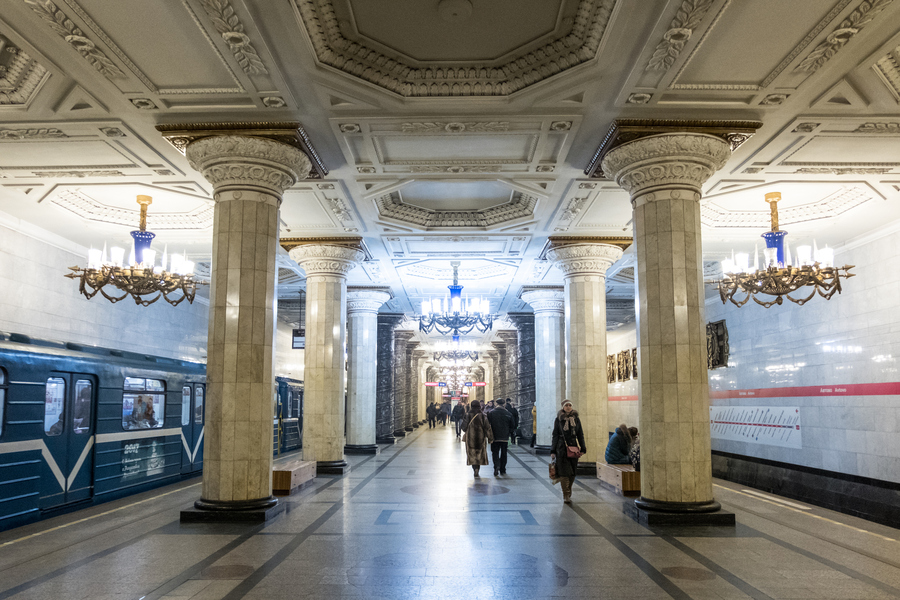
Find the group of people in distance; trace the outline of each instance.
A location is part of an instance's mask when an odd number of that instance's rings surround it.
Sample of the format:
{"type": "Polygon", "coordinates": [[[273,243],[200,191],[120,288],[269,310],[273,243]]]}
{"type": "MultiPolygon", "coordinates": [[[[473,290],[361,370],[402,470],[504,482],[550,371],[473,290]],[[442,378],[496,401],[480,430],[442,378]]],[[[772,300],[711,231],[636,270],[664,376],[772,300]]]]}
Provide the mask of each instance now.
{"type": "MultiPolygon", "coordinates": [[[[510,400],[500,398],[483,407],[479,401],[474,400],[466,406],[463,400],[451,411],[451,420],[456,422],[458,438],[463,433],[462,439],[466,448],[467,465],[472,466],[475,479],[480,477],[480,467],[489,464],[487,450],[489,444],[495,477],[506,474],[509,440],[516,441],[519,417],[518,412],[510,400]]],[[[565,399],[554,420],[551,446],[552,482],[561,484],[564,503],[570,504],[579,458],[587,452],[582,425],[578,414],[571,401],[565,399]]],[[[634,464],[635,470],[640,470],[640,448],[637,428],[621,424],[610,438],[604,455],[608,464],[634,464]]],[[[536,409],[532,407],[533,422],[536,417],[536,409]]],[[[536,428],[534,424],[532,442],[533,447],[536,428]]]]}

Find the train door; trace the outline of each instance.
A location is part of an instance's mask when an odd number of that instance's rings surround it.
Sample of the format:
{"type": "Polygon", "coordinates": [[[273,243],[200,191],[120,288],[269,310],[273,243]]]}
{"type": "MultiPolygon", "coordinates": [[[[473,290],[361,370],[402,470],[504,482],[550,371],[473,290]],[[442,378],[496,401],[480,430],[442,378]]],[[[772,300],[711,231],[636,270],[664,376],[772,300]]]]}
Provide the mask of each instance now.
{"type": "Polygon", "coordinates": [[[273,430],[273,455],[277,456],[281,453],[281,449],[283,430],[283,406],[282,397],[285,383],[277,382],[274,394],[273,407],[274,405],[273,430]]]}
{"type": "Polygon", "coordinates": [[[303,392],[301,387],[286,382],[282,382],[279,387],[283,390],[281,396],[283,400],[282,408],[281,441],[281,451],[286,452],[300,448],[300,425],[302,417],[301,409],[302,396],[303,392]]]}
{"type": "Polygon", "coordinates": [[[40,508],[49,509],[69,503],[90,499],[93,494],[93,465],[94,417],[96,402],[96,377],[87,374],[60,372],[52,372],[45,384],[43,431],[43,442],[47,450],[44,454],[40,508]]]}
{"type": "Polygon", "coordinates": [[[182,388],[182,405],[181,420],[183,449],[182,462],[182,474],[190,474],[202,470],[204,425],[205,417],[205,385],[197,383],[185,383],[182,388]]]}

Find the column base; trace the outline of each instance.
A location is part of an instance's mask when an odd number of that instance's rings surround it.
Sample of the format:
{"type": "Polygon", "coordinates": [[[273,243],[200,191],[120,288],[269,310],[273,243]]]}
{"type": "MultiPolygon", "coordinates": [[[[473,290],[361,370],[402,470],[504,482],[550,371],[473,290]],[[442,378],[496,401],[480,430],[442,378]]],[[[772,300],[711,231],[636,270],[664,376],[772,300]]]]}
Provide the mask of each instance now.
{"type": "Polygon", "coordinates": [[[406,436],[406,431],[403,429],[398,429],[394,431],[393,431],[392,435],[396,438],[401,438],[406,436]]]}
{"type": "Polygon", "coordinates": [[[343,475],[349,473],[351,469],[350,465],[343,458],[342,460],[332,461],[317,461],[316,466],[316,471],[317,475],[343,475]]]}
{"type": "Polygon", "coordinates": [[[283,511],[287,505],[280,503],[274,496],[266,498],[247,501],[214,501],[201,499],[196,501],[193,508],[181,511],[180,516],[180,523],[261,523],[271,519],[283,511]]]}
{"type": "Polygon", "coordinates": [[[361,455],[371,455],[380,453],[380,449],[375,443],[370,445],[345,445],[344,450],[344,454],[361,455]]]}
{"type": "Polygon", "coordinates": [[[552,452],[552,446],[546,445],[539,445],[537,443],[534,447],[534,453],[537,455],[550,455],[552,452]]]}
{"type": "Polygon", "coordinates": [[[594,477],[596,477],[597,471],[596,466],[596,462],[585,462],[579,461],[577,466],[576,475],[584,475],[594,477]]]}
{"type": "Polygon", "coordinates": [[[417,422],[412,425],[413,429],[417,428],[421,425],[419,424],[421,423],[417,422]]]}
{"type": "Polygon", "coordinates": [[[386,436],[376,437],[376,444],[387,444],[391,445],[395,444],[396,438],[392,435],[386,436]]]}
{"type": "Polygon", "coordinates": [[[411,426],[406,426],[405,429],[406,432],[411,432],[415,429],[411,426]]]}
{"type": "Polygon", "coordinates": [[[670,525],[735,526],[736,522],[734,513],[722,510],[720,504],[714,500],[707,502],[671,502],[648,499],[642,496],[633,502],[625,502],[625,513],[641,524],[649,526],[660,525],[670,525]]]}

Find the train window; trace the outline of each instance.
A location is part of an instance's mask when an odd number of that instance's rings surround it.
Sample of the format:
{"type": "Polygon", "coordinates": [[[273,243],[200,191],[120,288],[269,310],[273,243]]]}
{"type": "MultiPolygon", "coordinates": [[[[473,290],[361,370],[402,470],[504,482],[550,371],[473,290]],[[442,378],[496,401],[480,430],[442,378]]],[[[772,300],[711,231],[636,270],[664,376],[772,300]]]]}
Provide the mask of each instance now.
{"type": "Polygon", "coordinates": [[[194,418],[196,424],[203,424],[204,415],[204,386],[198,384],[195,388],[195,407],[194,418]]]}
{"type": "Polygon", "coordinates": [[[0,436],[2,436],[3,432],[5,408],[6,394],[8,386],[5,369],[0,368],[0,436]]]}
{"type": "Polygon", "coordinates": [[[65,380],[57,377],[52,377],[47,380],[45,390],[45,404],[44,431],[47,436],[56,436],[61,434],[64,429],[65,399],[65,380]]]}
{"type": "Polygon", "coordinates": [[[161,428],[164,422],[165,400],[165,383],[161,380],[126,377],[125,381],[123,399],[123,416],[122,421],[123,429],[129,430],[140,429],[161,428]]]}
{"type": "Polygon", "coordinates": [[[182,390],[182,406],[181,425],[186,426],[190,424],[191,402],[191,390],[190,386],[184,386],[182,390]]]}
{"type": "Polygon", "coordinates": [[[291,408],[293,403],[292,400],[292,390],[288,387],[287,393],[286,414],[286,418],[292,418],[292,413],[291,408]]]}
{"type": "Polygon", "coordinates": [[[91,425],[92,395],[92,382],[89,380],[80,379],[75,382],[75,401],[73,413],[73,430],[75,434],[85,434],[89,432],[91,425]]]}

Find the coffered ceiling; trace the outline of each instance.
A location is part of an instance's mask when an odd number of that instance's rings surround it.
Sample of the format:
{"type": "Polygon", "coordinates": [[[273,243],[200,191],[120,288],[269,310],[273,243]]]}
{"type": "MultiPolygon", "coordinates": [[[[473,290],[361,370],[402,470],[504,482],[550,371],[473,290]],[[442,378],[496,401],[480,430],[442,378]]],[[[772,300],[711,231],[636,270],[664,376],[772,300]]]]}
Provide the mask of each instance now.
{"type": "MultiPolygon", "coordinates": [[[[148,221],[158,245],[170,244],[208,266],[211,241],[211,187],[156,130],[157,125],[205,122],[300,121],[329,173],[288,189],[280,212],[283,237],[361,235],[372,258],[350,274],[350,284],[390,286],[395,296],[385,310],[411,313],[422,299],[443,294],[451,277],[450,260],[458,260],[464,292],[489,298],[496,312],[530,310],[516,296],[523,285],[562,285],[562,275],[539,257],[548,235],[631,236],[631,209],[627,194],[611,181],[586,177],[584,171],[612,121],[617,118],[755,120],[764,124],[706,185],[702,214],[705,261],[712,263],[737,245],[754,244],[768,223],[764,193],[782,191],[781,218],[794,243],[811,240],[838,247],[900,218],[900,0],[383,0],[177,0],[136,4],[104,0],[0,0],[0,223],[52,239],[86,255],[88,246],[125,241],[138,219],[137,193],[154,196],[148,221]]],[[[633,321],[634,254],[627,252],[608,277],[608,313],[611,329],[633,321]]],[[[279,257],[280,296],[296,299],[303,272],[285,255],[279,257]]]]}

